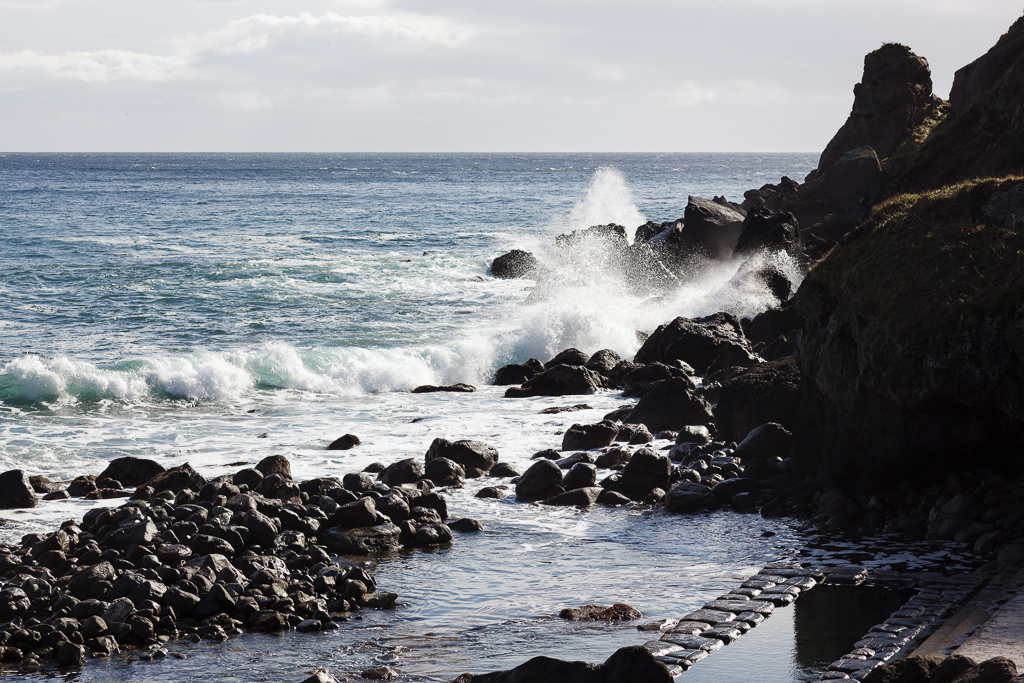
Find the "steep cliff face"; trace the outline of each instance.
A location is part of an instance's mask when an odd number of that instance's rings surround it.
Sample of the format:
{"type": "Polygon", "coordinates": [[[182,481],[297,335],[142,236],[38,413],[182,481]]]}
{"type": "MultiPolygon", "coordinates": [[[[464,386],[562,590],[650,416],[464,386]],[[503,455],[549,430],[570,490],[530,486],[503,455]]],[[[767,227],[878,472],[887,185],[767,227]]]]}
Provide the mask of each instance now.
{"type": "Polygon", "coordinates": [[[1024,178],[967,182],[931,193],[895,197],[873,208],[871,218],[813,268],[796,296],[796,305],[806,322],[799,355],[804,384],[794,457],[834,485],[880,488],[903,480],[940,478],[953,470],[985,466],[1007,473],[1024,472],[1024,259],[1024,178]]]}
{"type": "Polygon", "coordinates": [[[896,154],[890,169],[893,176],[893,186],[905,190],[930,189],[965,179],[1019,173],[1024,169],[1024,17],[1021,17],[988,53],[956,72],[950,99],[951,113],[929,131],[918,148],[896,154]]]}
{"type": "Polygon", "coordinates": [[[881,160],[888,158],[926,122],[936,119],[944,111],[945,103],[933,94],[931,75],[927,60],[914,54],[907,46],[893,43],[884,45],[866,56],[862,80],[854,88],[855,98],[852,111],[846,122],[826,147],[819,160],[818,174],[826,173],[847,151],[870,146],[881,160]]]}

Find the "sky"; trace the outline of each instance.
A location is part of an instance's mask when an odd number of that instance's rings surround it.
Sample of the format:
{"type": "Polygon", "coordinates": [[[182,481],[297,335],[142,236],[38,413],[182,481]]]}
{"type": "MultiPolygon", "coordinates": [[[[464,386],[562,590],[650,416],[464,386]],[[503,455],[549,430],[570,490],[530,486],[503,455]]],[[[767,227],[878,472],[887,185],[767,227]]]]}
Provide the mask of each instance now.
{"type": "Polygon", "coordinates": [[[930,61],[936,93],[947,97],[955,70],[985,53],[1024,10],[1020,0],[219,0],[0,0],[0,152],[217,152],[819,152],[848,116],[865,54],[886,42],[902,42],[930,61]]]}

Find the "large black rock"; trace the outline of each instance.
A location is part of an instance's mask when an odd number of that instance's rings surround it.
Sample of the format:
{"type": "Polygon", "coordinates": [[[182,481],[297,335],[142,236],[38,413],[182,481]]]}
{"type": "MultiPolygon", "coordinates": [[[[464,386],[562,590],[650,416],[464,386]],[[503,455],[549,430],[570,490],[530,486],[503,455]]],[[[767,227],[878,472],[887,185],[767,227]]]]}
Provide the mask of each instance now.
{"type": "Polygon", "coordinates": [[[645,425],[652,434],[667,430],[676,431],[687,425],[709,425],[712,421],[711,406],[702,398],[693,392],[691,381],[683,378],[671,378],[655,383],[640,400],[626,418],[625,422],[645,425]]]}
{"type": "Polygon", "coordinates": [[[535,376],[519,387],[511,387],[505,392],[506,397],[556,396],[592,394],[603,388],[614,388],[613,384],[607,379],[598,373],[581,366],[563,365],[556,365],[535,376]]]}
{"type": "Polygon", "coordinates": [[[0,508],[12,509],[17,508],[30,508],[38,505],[38,499],[24,470],[10,470],[0,474],[0,508]]]}
{"type": "Polygon", "coordinates": [[[657,361],[668,364],[672,361],[680,360],[690,365],[699,373],[703,373],[719,354],[723,346],[730,344],[748,346],[739,322],[735,315],[725,313],[717,313],[713,315],[694,319],[678,317],[669,323],[658,327],[644,343],[634,358],[634,362],[645,364],[657,361]]]}
{"type": "Polygon", "coordinates": [[[506,279],[523,278],[532,276],[539,269],[540,261],[530,253],[522,250],[514,249],[507,253],[494,259],[490,268],[491,273],[495,278],[506,279]]]}
{"type": "Polygon", "coordinates": [[[425,464],[429,464],[433,460],[437,458],[446,458],[464,467],[475,468],[487,472],[498,462],[499,456],[498,451],[493,447],[483,442],[470,440],[463,440],[452,442],[442,438],[436,438],[431,444],[425,456],[425,464]]]}
{"type": "Polygon", "coordinates": [[[144,484],[152,478],[167,470],[163,466],[153,460],[129,456],[113,459],[97,479],[109,478],[118,481],[124,486],[138,486],[144,484]]]}

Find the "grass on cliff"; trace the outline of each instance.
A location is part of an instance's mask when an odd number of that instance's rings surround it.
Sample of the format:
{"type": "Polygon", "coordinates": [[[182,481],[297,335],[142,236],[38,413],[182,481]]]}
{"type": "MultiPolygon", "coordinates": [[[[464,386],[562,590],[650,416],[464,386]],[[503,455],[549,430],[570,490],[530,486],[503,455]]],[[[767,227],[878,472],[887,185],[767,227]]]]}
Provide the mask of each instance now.
{"type": "Polygon", "coordinates": [[[852,295],[857,311],[878,331],[886,330],[913,337],[924,336],[955,321],[964,313],[977,310],[990,311],[1024,300],[1024,177],[966,181],[934,191],[896,196],[874,207],[869,220],[853,231],[848,242],[837,246],[811,270],[809,278],[827,286],[833,299],[852,295]]]}

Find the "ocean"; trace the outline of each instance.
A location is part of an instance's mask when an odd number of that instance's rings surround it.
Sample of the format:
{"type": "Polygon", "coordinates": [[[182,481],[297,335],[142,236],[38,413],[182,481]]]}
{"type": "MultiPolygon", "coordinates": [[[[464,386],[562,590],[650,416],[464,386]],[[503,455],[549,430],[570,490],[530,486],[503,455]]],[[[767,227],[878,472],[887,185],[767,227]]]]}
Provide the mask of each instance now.
{"type": "MultiPolygon", "coordinates": [[[[504,388],[488,386],[496,368],[533,357],[546,360],[568,346],[591,353],[605,347],[631,358],[643,333],[679,315],[756,314],[773,300],[742,264],[722,264],[674,292],[637,294],[628,272],[580,272],[559,261],[554,236],[610,221],[627,227],[682,217],[688,194],[742,201],[743,192],[788,175],[800,180],[817,162],[811,154],[4,154],[0,156],[0,471],[16,468],[62,481],[102,471],[110,459],[128,455],[155,459],[168,467],[187,462],[212,477],[275,454],[289,457],[295,477],[333,476],[424,454],[433,438],[485,440],[523,470],[533,452],[560,445],[559,433],[574,422],[594,422],[626,400],[613,391],[584,397],[504,399],[504,388]],[[498,280],[487,274],[491,259],[515,247],[532,251],[551,272],[549,285],[535,290],[533,280],[498,280]],[[471,383],[480,390],[471,394],[410,394],[416,385],[471,383]],[[363,442],[350,452],[326,451],[327,443],[348,432],[363,442]],[[581,403],[589,407],[575,413],[541,414],[543,408],[581,403]]],[[[412,680],[446,681],[461,673],[510,667],[538,654],[602,662],[615,648],[645,641],[633,626],[566,624],[550,618],[565,606],[628,601],[651,619],[680,616],[773,559],[830,556],[797,524],[729,513],[682,518],[644,510],[567,510],[473,497],[489,480],[471,480],[465,489],[446,493],[452,515],[479,518],[486,532],[457,536],[451,548],[410,552],[370,561],[381,587],[401,594],[399,608],[371,613],[339,630],[316,636],[242,636],[221,644],[179,645],[189,659],[144,664],[126,656],[90,663],[67,680],[254,681],[302,680],[314,665],[348,674],[386,662],[412,680]]],[[[99,503],[75,500],[4,512],[0,540],[16,542],[27,532],[45,531],[99,503]]],[[[915,560],[893,545],[877,561],[925,562],[946,552],[918,550],[915,560]]],[[[12,680],[45,680],[57,673],[11,673],[12,680]]],[[[775,263],[798,279],[795,263],[775,263]]]]}

